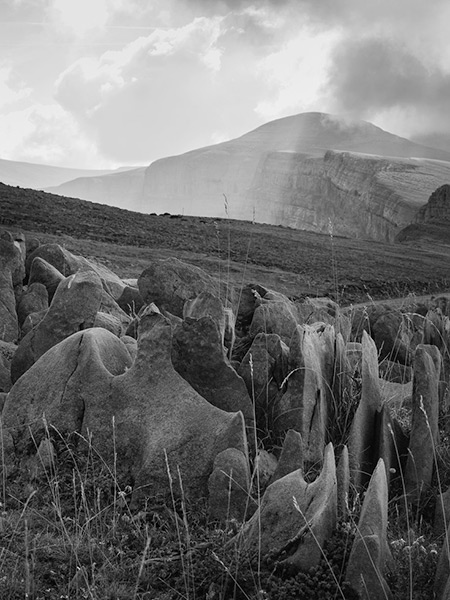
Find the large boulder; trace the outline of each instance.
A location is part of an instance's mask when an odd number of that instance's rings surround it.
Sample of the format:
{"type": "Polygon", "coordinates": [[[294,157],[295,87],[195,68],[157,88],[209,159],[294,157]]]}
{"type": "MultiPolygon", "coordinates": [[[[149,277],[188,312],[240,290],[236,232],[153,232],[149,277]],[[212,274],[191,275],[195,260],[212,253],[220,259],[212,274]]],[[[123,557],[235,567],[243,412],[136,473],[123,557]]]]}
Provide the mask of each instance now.
{"type": "Polygon", "coordinates": [[[172,258],[154,260],[141,274],[138,279],[139,293],[146,304],[155,303],[161,310],[165,310],[179,317],[183,317],[183,309],[186,301],[194,299],[203,292],[207,291],[218,296],[225,305],[226,292],[224,286],[215,280],[204,271],[198,267],[183,262],[178,259],[172,258]]]}
{"type": "Polygon", "coordinates": [[[60,285],[49,309],[40,323],[22,339],[11,364],[11,376],[14,383],[41,356],[49,349],[67,337],[76,332],[93,326],[97,313],[100,309],[103,291],[99,277],[94,272],[79,272],[64,280],[60,285]]]}
{"type": "Polygon", "coordinates": [[[247,456],[244,422],[241,413],[226,413],[208,403],[174,371],[171,361],[171,325],[159,312],[142,315],[140,326],[138,352],[133,365],[126,346],[115,336],[106,330],[97,328],[78,332],[46,352],[14,386],[8,396],[3,415],[6,462],[10,467],[34,451],[45,435],[45,423],[49,431],[76,432],[89,439],[95,449],[111,467],[116,466],[118,483],[132,486],[135,499],[141,495],[170,495],[170,477],[179,490],[178,472],[181,478],[184,491],[188,497],[207,496],[208,482],[217,455],[228,448],[235,448],[247,456]]]}
{"type": "Polygon", "coordinates": [[[65,277],[75,274],[78,271],[86,271],[96,273],[100,279],[104,290],[115,299],[119,299],[127,285],[114,273],[104,265],[74,254],[57,244],[42,244],[27,257],[27,272],[30,272],[33,261],[36,257],[43,259],[54,267],[65,277]]]}
{"type": "Polygon", "coordinates": [[[47,291],[48,297],[48,301],[50,304],[60,283],[64,280],[64,276],[58,269],[42,258],[38,256],[36,256],[31,263],[28,280],[28,285],[30,286],[36,283],[44,285],[47,291]]]}

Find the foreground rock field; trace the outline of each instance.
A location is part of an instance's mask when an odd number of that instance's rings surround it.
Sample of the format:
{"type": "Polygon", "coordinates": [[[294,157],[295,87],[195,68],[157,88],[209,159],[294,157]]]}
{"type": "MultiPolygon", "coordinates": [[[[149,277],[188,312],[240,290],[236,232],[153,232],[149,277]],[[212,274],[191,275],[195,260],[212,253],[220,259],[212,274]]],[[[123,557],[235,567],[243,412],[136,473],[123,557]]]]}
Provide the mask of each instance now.
{"type": "MultiPolygon", "coordinates": [[[[187,531],[186,507],[205,506],[210,528],[229,532],[224,548],[235,564],[246,564],[254,582],[231,575],[222,557],[222,586],[210,570],[201,585],[184,577],[184,588],[161,592],[154,581],[144,585],[143,572],[164,562],[164,557],[136,559],[139,572],[135,598],[203,597],[208,598],[450,598],[450,561],[448,549],[450,458],[449,446],[450,303],[444,294],[419,303],[412,298],[395,308],[381,302],[342,308],[328,297],[293,300],[259,282],[233,283],[224,276],[217,280],[198,267],[173,258],[153,260],[136,278],[124,281],[103,265],[71,253],[57,244],[43,244],[16,231],[3,231],[0,240],[0,387],[2,439],[3,522],[0,527],[1,559],[6,566],[15,530],[8,533],[8,511],[19,510],[21,516],[61,470],[69,447],[75,455],[95,455],[113,476],[114,514],[150,514],[149,505],[181,507],[178,518],[187,531]]],[[[74,597],[96,597],[92,570],[73,582],[86,565],[78,562],[67,583],[74,597]]],[[[52,597],[53,583],[46,597],[42,581],[29,565],[22,580],[36,598],[52,597]]],[[[17,554],[18,573],[33,554],[30,549],[17,554]]],[[[198,550],[190,545],[174,560],[184,574],[183,552],[198,550]]],[[[152,553],[151,535],[145,552],[152,553]]]]}

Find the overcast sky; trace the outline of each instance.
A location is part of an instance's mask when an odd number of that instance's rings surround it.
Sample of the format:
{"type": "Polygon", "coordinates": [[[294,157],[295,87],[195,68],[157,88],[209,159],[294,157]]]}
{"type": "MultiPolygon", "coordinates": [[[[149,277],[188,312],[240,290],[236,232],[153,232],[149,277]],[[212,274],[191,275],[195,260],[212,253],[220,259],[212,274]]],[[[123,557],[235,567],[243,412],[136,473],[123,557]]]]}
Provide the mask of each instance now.
{"type": "Polygon", "coordinates": [[[78,167],[101,168],[140,164],[241,135],[267,121],[287,115],[309,111],[328,112],[368,120],[392,132],[410,137],[435,131],[450,134],[450,2],[444,0],[230,0],[0,0],[0,158],[78,167]]]}

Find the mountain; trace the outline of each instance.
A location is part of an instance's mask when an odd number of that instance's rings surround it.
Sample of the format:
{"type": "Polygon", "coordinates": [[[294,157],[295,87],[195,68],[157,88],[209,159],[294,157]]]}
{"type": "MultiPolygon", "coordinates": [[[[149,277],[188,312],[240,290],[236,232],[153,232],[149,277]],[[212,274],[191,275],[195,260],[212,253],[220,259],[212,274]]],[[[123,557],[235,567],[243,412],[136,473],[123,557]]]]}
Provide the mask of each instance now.
{"type": "Polygon", "coordinates": [[[333,231],[336,235],[393,241],[399,230],[412,222],[418,209],[438,186],[450,180],[450,152],[431,148],[391,134],[367,122],[346,120],[323,113],[305,113],[270,122],[236,139],[155,161],[145,171],[96,177],[95,181],[82,178],[51,191],[149,213],[172,213],[244,219],[321,232],[333,231]]]}
{"type": "Polygon", "coordinates": [[[88,177],[96,175],[105,175],[112,172],[109,170],[100,170],[78,169],[15,161],[0,159],[0,182],[8,185],[17,186],[28,188],[41,189],[52,186],[57,186],[69,180],[80,177],[88,177]]]}

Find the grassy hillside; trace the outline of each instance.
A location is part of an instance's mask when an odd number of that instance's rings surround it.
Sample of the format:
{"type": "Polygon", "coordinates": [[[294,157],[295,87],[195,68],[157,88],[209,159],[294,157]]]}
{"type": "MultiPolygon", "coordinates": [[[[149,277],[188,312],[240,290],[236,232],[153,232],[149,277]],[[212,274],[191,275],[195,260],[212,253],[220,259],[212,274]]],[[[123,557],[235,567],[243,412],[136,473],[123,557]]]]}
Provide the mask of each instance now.
{"type": "Polygon", "coordinates": [[[29,189],[16,188],[0,184],[0,226],[9,229],[19,229],[44,241],[56,241],[74,252],[95,258],[126,278],[136,277],[154,257],[175,256],[198,265],[211,273],[240,283],[243,279],[247,282],[256,281],[293,296],[330,294],[345,303],[405,295],[409,293],[423,294],[449,290],[448,254],[441,249],[430,251],[398,245],[352,240],[345,238],[241,221],[169,215],[147,215],[80,200],[62,197],[29,189]]]}

